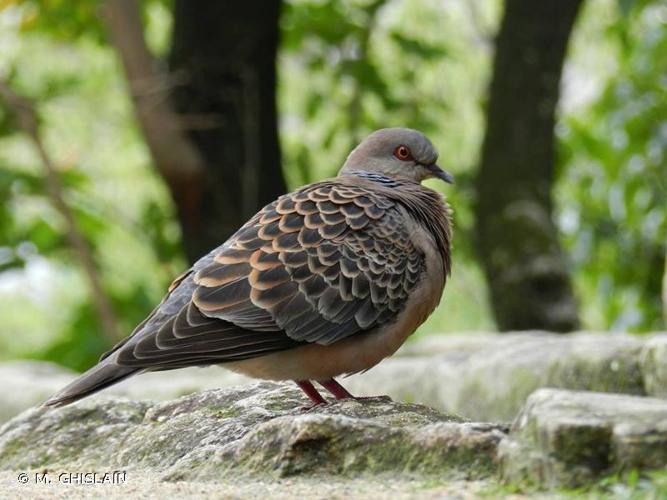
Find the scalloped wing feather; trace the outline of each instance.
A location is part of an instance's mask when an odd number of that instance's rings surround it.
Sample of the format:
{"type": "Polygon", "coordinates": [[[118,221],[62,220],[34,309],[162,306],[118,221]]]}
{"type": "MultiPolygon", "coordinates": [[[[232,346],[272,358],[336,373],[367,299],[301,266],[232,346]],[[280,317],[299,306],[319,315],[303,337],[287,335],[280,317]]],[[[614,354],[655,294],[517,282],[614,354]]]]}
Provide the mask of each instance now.
{"type": "Polygon", "coordinates": [[[334,181],[312,185],[282,197],[262,210],[232,237],[215,255],[211,263],[198,271],[193,278],[198,287],[194,291],[192,302],[207,316],[220,319],[251,330],[283,331],[293,340],[328,344],[387,321],[398,312],[418,280],[423,267],[423,256],[412,244],[401,214],[393,202],[367,188],[338,183],[334,181]]]}
{"type": "Polygon", "coordinates": [[[424,257],[412,244],[403,214],[395,201],[369,187],[352,185],[348,182],[329,181],[308,186],[280,198],[260,211],[224,244],[203,258],[173,283],[165,299],[135,331],[109,353],[118,365],[157,370],[246,359],[308,343],[330,344],[362,331],[366,331],[390,321],[399,313],[423,272],[424,257]]]}

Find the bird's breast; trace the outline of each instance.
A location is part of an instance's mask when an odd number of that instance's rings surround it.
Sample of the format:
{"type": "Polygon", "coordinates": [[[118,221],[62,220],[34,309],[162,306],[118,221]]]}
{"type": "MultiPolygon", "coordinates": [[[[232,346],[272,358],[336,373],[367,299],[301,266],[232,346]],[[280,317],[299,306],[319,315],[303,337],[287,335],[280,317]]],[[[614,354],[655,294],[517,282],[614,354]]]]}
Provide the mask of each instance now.
{"type": "Polygon", "coordinates": [[[408,228],[411,232],[413,244],[424,254],[425,263],[421,278],[411,293],[404,307],[393,321],[365,333],[356,334],[329,345],[310,344],[256,358],[230,363],[225,363],[225,367],[252,377],[275,380],[325,380],[343,374],[354,373],[366,370],[376,365],[383,359],[393,354],[405,341],[426,319],[439,303],[444,286],[445,276],[441,257],[438,253],[436,244],[428,231],[415,222],[408,228]]]}

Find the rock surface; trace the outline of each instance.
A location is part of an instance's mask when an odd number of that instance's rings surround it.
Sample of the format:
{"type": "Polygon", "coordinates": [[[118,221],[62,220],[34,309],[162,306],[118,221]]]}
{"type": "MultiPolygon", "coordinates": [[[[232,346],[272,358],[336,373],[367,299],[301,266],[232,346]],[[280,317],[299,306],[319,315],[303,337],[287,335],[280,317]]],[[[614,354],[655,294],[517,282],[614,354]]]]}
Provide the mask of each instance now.
{"type": "MultiPolygon", "coordinates": [[[[431,336],[407,344],[393,357],[386,360],[368,372],[343,379],[344,384],[354,394],[364,396],[387,394],[395,400],[424,404],[450,414],[457,414],[473,420],[492,421],[511,421],[530,393],[541,387],[646,395],[667,398],[667,334],[644,337],[603,333],[582,333],[565,336],[540,332],[527,333],[496,335],[478,334],[431,336]]],[[[253,380],[217,367],[207,367],[145,374],[125,380],[102,394],[124,396],[134,400],[149,399],[166,400],[203,390],[250,384],[253,380]]],[[[19,390],[0,393],[0,422],[5,421],[27,408],[40,403],[74,377],[73,373],[50,364],[31,362],[0,363],[0,381],[19,390]]]]}
{"type": "MultiPolygon", "coordinates": [[[[393,402],[384,397],[341,401],[306,411],[301,408],[309,402],[294,385],[265,382],[233,388],[204,391],[168,401],[134,401],[110,395],[99,396],[59,409],[31,408],[0,427],[0,485],[18,497],[43,497],[47,490],[64,498],[87,497],[83,485],[63,484],[61,477],[83,472],[124,471],[125,484],[95,485],[95,494],[107,497],[160,498],[182,495],[216,499],[222,495],[282,498],[420,498],[497,496],[503,493],[499,477],[514,488],[562,488],[590,483],[607,474],[631,470],[643,472],[667,466],[667,400],[614,394],[541,389],[532,394],[512,425],[469,422],[420,405],[393,402]],[[35,474],[48,474],[50,484],[38,484],[35,474]],[[28,483],[19,482],[20,472],[27,473],[28,483]]],[[[653,488],[658,498],[667,491],[653,488]]]]}
{"type": "MultiPolygon", "coordinates": [[[[315,476],[311,477],[292,477],[262,481],[240,478],[229,481],[215,483],[201,482],[162,482],[157,475],[148,473],[128,473],[123,484],[102,484],[88,485],[64,484],[58,480],[60,471],[53,471],[48,476],[51,482],[47,485],[34,482],[34,475],[27,484],[17,482],[17,472],[0,472],[0,486],[2,490],[2,498],[21,499],[34,499],[54,498],[68,500],[99,498],[106,500],[139,500],[188,499],[207,500],[236,499],[268,499],[272,500],[293,499],[322,500],[405,500],[409,499],[426,500],[455,500],[486,498],[494,498],[495,487],[488,480],[450,480],[441,482],[411,477],[398,477],[394,474],[382,474],[371,477],[343,478],[315,476]]],[[[515,495],[514,500],[526,497],[515,495]]]]}
{"type": "Polygon", "coordinates": [[[643,395],[645,391],[639,359],[644,342],[636,337],[592,334],[563,336],[538,334],[531,336],[523,336],[506,341],[497,341],[495,345],[472,354],[467,360],[459,376],[461,381],[449,397],[450,407],[444,402],[439,406],[445,410],[461,414],[471,419],[512,420],[529,395],[539,387],[552,387],[576,390],[625,393],[643,395]]]}
{"type": "Polygon", "coordinates": [[[90,400],[59,409],[30,409],[0,428],[0,469],[24,470],[59,469],[112,470],[118,469],[160,471],[160,479],[171,481],[225,481],[243,474],[279,477],[320,474],[352,477],[369,473],[417,473],[422,476],[484,478],[496,470],[496,449],[506,430],[502,425],[468,423],[423,406],[397,403],[381,398],[337,402],[304,413],[301,407],[307,402],[297,389],[289,385],[264,382],[236,389],[206,391],[163,403],[130,401],[113,398],[90,400]]]}
{"type": "Polygon", "coordinates": [[[579,486],[604,475],[623,471],[657,469],[667,466],[667,401],[660,399],[588,392],[575,392],[541,388],[530,396],[525,406],[513,423],[509,437],[503,440],[499,448],[499,454],[503,479],[512,484],[530,484],[549,487],[579,486]]]}
{"type": "Polygon", "coordinates": [[[647,394],[657,397],[667,399],[667,334],[653,336],[646,342],[642,351],[641,360],[642,370],[647,394]]]}
{"type": "Polygon", "coordinates": [[[346,386],[355,394],[383,393],[402,401],[412,401],[435,407],[447,413],[458,414],[473,420],[496,421],[511,421],[532,392],[541,387],[548,387],[641,395],[664,395],[667,370],[666,344],[658,344],[659,335],[652,338],[625,335],[582,333],[565,336],[540,332],[498,335],[435,336],[410,344],[400,351],[400,356],[386,360],[369,372],[346,379],[346,386]],[[652,345],[654,349],[650,357],[643,351],[652,345]],[[644,380],[656,381],[648,386],[644,380]]]}
{"type": "Polygon", "coordinates": [[[72,380],[77,374],[51,363],[32,361],[12,361],[10,362],[0,363],[0,383],[11,390],[0,391],[0,423],[7,421],[24,410],[42,402],[47,398],[72,380]]]}
{"type": "MultiPolygon", "coordinates": [[[[99,395],[94,395],[91,399],[103,398],[107,396],[120,396],[135,400],[149,399],[154,400],[168,400],[204,390],[237,386],[253,383],[253,379],[222,369],[216,366],[200,368],[189,368],[178,370],[143,374],[121,382],[104,391],[99,395]]],[[[13,361],[0,364],[0,382],[8,387],[17,389],[0,393],[0,424],[29,408],[41,404],[50,396],[73,380],[78,374],[52,363],[32,361],[13,361]]]]}

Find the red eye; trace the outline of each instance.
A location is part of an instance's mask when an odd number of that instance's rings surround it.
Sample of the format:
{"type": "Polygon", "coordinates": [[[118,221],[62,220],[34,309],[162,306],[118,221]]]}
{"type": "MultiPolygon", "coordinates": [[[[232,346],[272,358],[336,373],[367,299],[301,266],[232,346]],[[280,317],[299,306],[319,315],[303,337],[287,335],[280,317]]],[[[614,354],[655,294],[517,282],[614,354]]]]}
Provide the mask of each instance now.
{"type": "Polygon", "coordinates": [[[398,159],[402,161],[406,161],[411,160],[413,159],[410,151],[408,147],[401,145],[396,148],[394,152],[394,156],[398,159]]]}

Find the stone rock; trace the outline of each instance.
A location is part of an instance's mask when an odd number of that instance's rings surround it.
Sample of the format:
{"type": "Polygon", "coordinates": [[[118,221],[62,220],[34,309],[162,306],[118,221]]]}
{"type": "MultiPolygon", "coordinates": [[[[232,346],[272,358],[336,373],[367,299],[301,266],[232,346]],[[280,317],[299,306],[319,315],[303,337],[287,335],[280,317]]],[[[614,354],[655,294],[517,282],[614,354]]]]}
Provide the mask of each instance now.
{"type": "MultiPolygon", "coordinates": [[[[530,393],[541,387],[551,387],[667,397],[667,335],[648,337],[610,334],[580,333],[566,336],[541,332],[513,334],[480,334],[431,336],[408,343],[393,357],[385,360],[368,372],[342,379],[343,383],[353,394],[363,396],[388,395],[398,401],[425,404],[450,414],[457,414],[473,420],[490,421],[510,421],[519,410],[530,393]]],[[[216,366],[145,374],[131,378],[105,391],[101,395],[116,395],[138,400],[142,399],[167,400],[204,390],[250,384],[253,380],[216,366]]],[[[0,422],[5,421],[28,407],[41,403],[47,396],[71,380],[73,373],[49,364],[43,369],[35,362],[0,364],[0,379],[10,386],[22,389],[0,393],[0,422]]]]}
{"type": "Polygon", "coordinates": [[[641,355],[641,366],[647,394],[657,397],[667,399],[667,333],[661,335],[657,335],[648,340],[643,349],[641,355]]]}
{"type": "Polygon", "coordinates": [[[0,472],[0,483],[2,487],[2,499],[34,499],[55,498],[63,500],[101,498],[105,500],[194,498],[198,500],[249,499],[292,500],[297,499],[320,500],[341,499],[368,500],[458,500],[497,497],[497,486],[490,480],[453,480],[439,481],[411,475],[381,474],[371,476],[351,477],[296,476],[283,478],[249,478],[239,477],[229,481],[209,482],[161,481],[157,474],[144,471],[127,473],[120,484],[96,484],[92,485],[68,484],[60,480],[62,473],[67,480],[70,476],[67,471],[48,471],[49,484],[37,483],[33,475],[29,475],[29,482],[24,484],[17,481],[17,472],[0,472]]]}
{"type": "Polygon", "coordinates": [[[487,477],[496,470],[496,449],[507,428],[500,425],[465,422],[423,406],[391,402],[387,398],[341,401],[305,412],[300,408],[307,402],[299,390],[291,385],[264,382],[233,389],[206,391],[166,402],[130,401],[109,396],[88,399],[74,405],[56,409],[29,409],[0,428],[0,470],[70,469],[101,470],[125,469],[158,473],[160,479],[172,481],[225,481],[243,474],[286,477],[324,473],[353,477],[367,473],[407,472],[416,474],[473,478],[487,477]]]}
{"type": "MultiPolygon", "coordinates": [[[[101,396],[110,395],[121,396],[136,400],[146,399],[161,400],[171,399],[203,390],[240,385],[251,383],[252,379],[215,366],[202,368],[197,367],[165,372],[146,373],[123,381],[103,392],[101,396]]],[[[0,364],[0,380],[7,387],[11,387],[12,391],[3,391],[0,395],[0,425],[28,408],[41,404],[50,396],[73,380],[77,374],[56,364],[36,361],[11,361],[0,364]]],[[[100,397],[96,395],[92,398],[100,397]]]]}
{"type": "MultiPolygon", "coordinates": [[[[431,337],[408,347],[401,356],[387,360],[368,372],[346,379],[346,386],[355,394],[387,394],[396,399],[429,405],[451,414],[457,414],[473,420],[494,421],[511,421],[532,392],[541,387],[549,387],[642,395],[646,394],[640,358],[645,341],[639,336],[585,333],[566,336],[541,332],[528,333],[500,335],[471,335],[469,343],[456,335],[451,341],[449,336],[431,337]]],[[[658,363],[667,368],[667,359],[658,363]]]]}
{"type": "MultiPolygon", "coordinates": [[[[463,397],[461,387],[469,373],[468,368],[470,360],[480,352],[493,352],[497,346],[522,341],[522,335],[510,335],[505,338],[496,334],[472,334],[467,336],[463,335],[430,336],[408,344],[401,348],[395,356],[384,360],[378,365],[367,372],[353,375],[342,380],[347,388],[355,395],[367,396],[385,394],[396,400],[424,404],[444,411],[451,414],[461,414],[462,405],[458,403],[463,397]]],[[[485,414],[480,420],[493,419],[492,411],[489,419],[485,414]]]]}
{"type": "Polygon", "coordinates": [[[130,398],[134,400],[148,399],[157,400],[168,400],[206,390],[246,385],[256,382],[256,380],[222,368],[217,366],[187,368],[171,371],[147,373],[127,379],[101,393],[130,398]]]}
{"type": "Polygon", "coordinates": [[[537,388],[546,387],[643,395],[645,391],[639,359],[642,346],[641,339],[628,336],[616,336],[608,334],[592,334],[563,336],[538,334],[509,342],[496,344],[493,348],[485,349],[474,354],[469,358],[459,379],[458,389],[451,407],[444,407],[448,411],[452,411],[473,419],[496,420],[511,420],[522,406],[526,398],[537,388]]]}
{"type": "Polygon", "coordinates": [[[5,422],[26,409],[42,402],[73,379],[76,374],[55,364],[36,361],[12,361],[0,363],[0,380],[6,389],[0,395],[0,423],[5,422]]]}
{"type": "Polygon", "coordinates": [[[499,456],[502,477],[506,483],[535,485],[543,487],[571,487],[578,486],[604,475],[622,471],[655,469],[667,466],[667,401],[653,398],[591,392],[579,392],[550,389],[540,389],[532,394],[513,423],[509,436],[502,441],[499,447],[499,456]]]}

